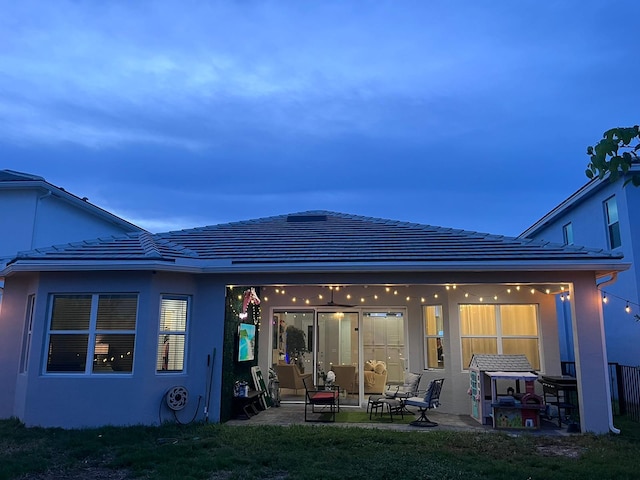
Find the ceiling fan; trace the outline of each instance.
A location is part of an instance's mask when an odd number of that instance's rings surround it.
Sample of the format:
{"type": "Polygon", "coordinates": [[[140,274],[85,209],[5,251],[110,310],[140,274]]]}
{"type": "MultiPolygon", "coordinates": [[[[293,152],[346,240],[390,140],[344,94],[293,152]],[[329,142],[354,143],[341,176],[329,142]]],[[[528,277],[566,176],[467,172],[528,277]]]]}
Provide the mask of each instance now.
{"type": "Polygon", "coordinates": [[[330,299],[326,304],[314,305],[317,306],[340,307],[345,308],[349,308],[354,307],[354,305],[344,304],[342,304],[334,302],[334,293],[335,289],[330,287],[331,297],[330,299]]]}

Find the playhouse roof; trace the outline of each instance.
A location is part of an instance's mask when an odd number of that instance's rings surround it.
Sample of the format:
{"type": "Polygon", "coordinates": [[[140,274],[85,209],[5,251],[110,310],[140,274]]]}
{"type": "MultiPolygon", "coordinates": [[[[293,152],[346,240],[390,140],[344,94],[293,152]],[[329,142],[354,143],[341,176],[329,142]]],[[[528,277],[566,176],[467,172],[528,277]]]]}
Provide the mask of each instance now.
{"type": "Polygon", "coordinates": [[[532,371],[533,368],[527,359],[525,355],[521,354],[515,355],[491,354],[474,354],[470,362],[470,368],[488,372],[523,372],[532,371]]]}

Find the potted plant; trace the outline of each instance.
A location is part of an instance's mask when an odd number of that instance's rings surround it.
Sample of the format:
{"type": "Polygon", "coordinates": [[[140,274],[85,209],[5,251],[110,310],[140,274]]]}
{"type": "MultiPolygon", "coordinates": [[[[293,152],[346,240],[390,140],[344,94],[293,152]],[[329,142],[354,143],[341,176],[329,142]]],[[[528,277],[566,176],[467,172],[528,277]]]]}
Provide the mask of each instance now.
{"type": "Polygon", "coordinates": [[[304,331],[290,324],[286,329],[286,351],[290,362],[297,364],[301,372],[304,373],[303,355],[306,351],[306,340],[304,331]]]}

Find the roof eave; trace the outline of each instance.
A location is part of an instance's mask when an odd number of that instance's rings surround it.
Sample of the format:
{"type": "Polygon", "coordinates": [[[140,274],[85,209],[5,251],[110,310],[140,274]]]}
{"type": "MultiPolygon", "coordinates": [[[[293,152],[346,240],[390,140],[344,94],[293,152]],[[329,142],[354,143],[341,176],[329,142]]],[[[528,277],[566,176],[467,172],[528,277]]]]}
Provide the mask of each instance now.
{"type": "MultiPolygon", "coordinates": [[[[609,174],[602,179],[596,177],[590,180],[571,195],[519,235],[518,238],[528,238],[546,225],[553,221],[560,216],[566,211],[585,198],[590,196],[609,182],[609,174]]],[[[640,164],[632,164],[629,173],[637,173],[640,169],[640,164]]]]}
{"type": "Polygon", "coordinates": [[[492,262],[466,262],[454,263],[420,262],[403,263],[399,262],[375,262],[315,263],[311,262],[299,263],[249,263],[233,264],[230,260],[205,261],[190,259],[164,260],[136,260],[103,261],[61,260],[56,261],[20,260],[9,265],[1,272],[0,276],[8,276],[16,272],[109,271],[161,271],[200,274],[205,273],[225,274],[240,273],[272,273],[276,274],[297,273],[373,273],[396,272],[498,272],[593,271],[598,278],[629,269],[631,265],[627,263],[616,263],[609,261],[595,261],[587,263],[568,262],[492,262]]]}

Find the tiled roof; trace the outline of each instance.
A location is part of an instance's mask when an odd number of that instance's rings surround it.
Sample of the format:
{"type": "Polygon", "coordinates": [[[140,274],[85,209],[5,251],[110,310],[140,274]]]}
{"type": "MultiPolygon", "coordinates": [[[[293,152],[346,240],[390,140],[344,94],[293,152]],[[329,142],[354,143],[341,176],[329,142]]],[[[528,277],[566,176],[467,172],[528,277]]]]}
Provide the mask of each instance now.
{"type": "Polygon", "coordinates": [[[491,354],[474,354],[470,363],[470,367],[481,371],[492,372],[500,371],[507,372],[523,372],[532,371],[533,369],[525,355],[513,355],[491,354]]]}
{"type": "Polygon", "coordinates": [[[28,181],[44,181],[44,178],[39,176],[29,174],[15,171],[6,169],[4,170],[0,170],[0,182],[21,181],[21,182],[28,181]]]}
{"type": "Polygon", "coordinates": [[[589,249],[447,228],[325,211],[312,211],[157,234],[137,233],[46,248],[19,254],[18,260],[34,259],[115,260],[164,260],[189,259],[197,261],[223,261],[233,265],[264,264],[389,262],[402,263],[427,263],[443,264],[511,262],[589,263],[595,261],[616,263],[621,255],[602,250],[589,249]]]}

